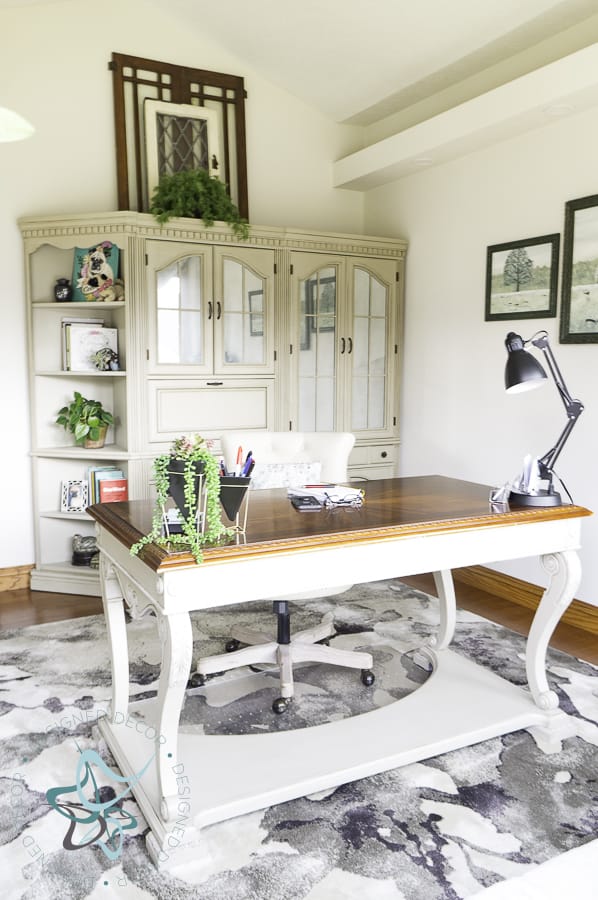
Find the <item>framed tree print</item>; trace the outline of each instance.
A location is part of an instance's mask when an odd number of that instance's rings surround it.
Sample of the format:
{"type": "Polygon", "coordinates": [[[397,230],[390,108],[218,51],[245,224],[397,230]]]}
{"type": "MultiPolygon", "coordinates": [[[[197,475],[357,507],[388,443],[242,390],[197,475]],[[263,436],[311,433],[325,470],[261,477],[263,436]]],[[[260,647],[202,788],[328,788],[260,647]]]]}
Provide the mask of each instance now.
{"type": "Polygon", "coordinates": [[[556,317],[560,234],[551,234],[502,244],[492,245],[487,248],[485,321],[556,317]]]}
{"type": "Polygon", "coordinates": [[[598,194],[566,202],[565,210],[562,297],[560,329],[560,341],[564,343],[581,343],[598,342],[598,194]]]}

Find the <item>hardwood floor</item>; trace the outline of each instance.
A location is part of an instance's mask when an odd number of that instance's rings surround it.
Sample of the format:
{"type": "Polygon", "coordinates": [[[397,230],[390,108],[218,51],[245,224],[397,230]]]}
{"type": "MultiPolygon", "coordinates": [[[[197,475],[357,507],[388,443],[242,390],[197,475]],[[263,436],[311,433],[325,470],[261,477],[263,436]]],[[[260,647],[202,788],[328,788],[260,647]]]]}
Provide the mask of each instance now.
{"type": "Polygon", "coordinates": [[[0,630],[58,621],[101,613],[103,608],[101,598],[80,596],[50,592],[34,591],[27,589],[0,591],[0,630]]]}
{"type": "MultiPolygon", "coordinates": [[[[0,630],[9,629],[91,615],[103,612],[100,598],[24,590],[0,591],[0,630]]],[[[522,634],[527,634],[533,617],[531,610],[465,584],[456,582],[457,603],[460,607],[471,611],[522,634]]],[[[598,665],[598,640],[596,636],[570,625],[560,624],[554,633],[551,646],[592,663],[598,665]]],[[[420,575],[401,579],[406,583],[423,591],[434,593],[434,583],[431,575],[420,575]]]]}
{"type": "MultiPolygon", "coordinates": [[[[528,634],[534,614],[532,610],[473,587],[456,581],[455,588],[458,606],[524,635],[528,634]]],[[[596,636],[579,628],[564,624],[558,624],[549,645],[591,663],[598,665],[598,640],[596,636]]],[[[400,579],[406,583],[423,591],[435,594],[432,575],[420,575],[400,579]]]]}

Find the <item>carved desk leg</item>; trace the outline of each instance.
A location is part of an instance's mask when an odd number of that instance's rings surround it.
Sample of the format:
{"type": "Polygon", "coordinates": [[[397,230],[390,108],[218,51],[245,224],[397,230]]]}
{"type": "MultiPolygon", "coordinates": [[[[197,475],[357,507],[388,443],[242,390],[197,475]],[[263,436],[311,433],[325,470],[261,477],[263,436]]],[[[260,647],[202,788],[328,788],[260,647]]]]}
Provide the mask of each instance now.
{"type": "Polygon", "coordinates": [[[437,594],[439,601],[440,620],[438,634],[430,643],[436,650],[442,650],[448,647],[453,637],[456,623],[456,603],[452,571],[448,569],[434,572],[433,575],[437,594]]]}
{"type": "Polygon", "coordinates": [[[114,566],[102,553],[100,565],[100,576],[104,611],[107,627],[112,673],[112,691],[111,714],[112,721],[124,721],[128,714],[129,692],[129,662],[127,636],[123,600],[123,592],[114,566]]]}
{"type": "Polygon", "coordinates": [[[571,602],[579,585],[581,577],[581,567],[578,555],[574,550],[545,555],[541,557],[542,564],[550,576],[550,583],[543,595],[533,620],[527,641],[526,656],[526,670],[528,682],[535,702],[542,710],[556,709],[558,705],[558,695],[549,689],[545,668],[545,658],[549,640],[557,624],[571,602]]]}
{"type": "Polygon", "coordinates": [[[167,615],[158,612],[158,625],[162,648],[162,657],[158,691],[157,754],[157,767],[160,801],[160,814],[163,820],[167,821],[175,816],[178,801],[176,777],[172,770],[178,761],[177,754],[179,721],[192,660],[192,632],[189,614],[187,612],[167,615]]]}

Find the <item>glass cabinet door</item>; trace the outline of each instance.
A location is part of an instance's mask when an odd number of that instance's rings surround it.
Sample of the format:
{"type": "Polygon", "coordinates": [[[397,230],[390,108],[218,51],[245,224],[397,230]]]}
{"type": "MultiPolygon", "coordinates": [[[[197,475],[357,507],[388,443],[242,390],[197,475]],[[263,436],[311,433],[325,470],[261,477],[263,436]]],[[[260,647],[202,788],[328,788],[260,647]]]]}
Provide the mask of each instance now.
{"type": "Polygon", "coordinates": [[[157,357],[157,364],[204,365],[203,331],[201,317],[201,294],[200,261],[197,256],[188,256],[177,260],[156,272],[157,357]]]}
{"type": "Polygon", "coordinates": [[[147,241],[148,274],[148,292],[151,303],[149,369],[163,373],[214,374],[270,374],[274,372],[272,327],[273,306],[274,251],[270,249],[250,248],[228,249],[184,242],[147,241]]]}
{"type": "Polygon", "coordinates": [[[396,406],[394,394],[397,357],[394,351],[397,324],[396,305],[396,282],[397,264],[395,260],[331,256],[297,252],[292,255],[292,275],[295,324],[291,383],[296,382],[296,395],[290,398],[295,413],[291,418],[292,429],[302,431],[346,430],[370,439],[394,437],[396,406]]]}
{"type": "Polygon", "coordinates": [[[147,246],[148,254],[148,288],[152,309],[150,320],[150,365],[161,371],[194,371],[211,372],[213,365],[212,336],[212,324],[214,309],[210,294],[211,274],[211,248],[206,249],[192,244],[149,241],[147,246]]]}
{"type": "Polygon", "coordinates": [[[318,431],[335,430],[337,409],[336,396],[337,289],[338,285],[337,265],[328,265],[311,272],[308,277],[299,280],[299,308],[298,431],[318,431]]]}
{"type": "Polygon", "coordinates": [[[216,247],[214,260],[215,280],[214,301],[215,317],[215,366],[217,371],[222,372],[242,370],[246,373],[273,372],[272,308],[273,296],[274,251],[255,248],[231,251],[216,247]]]}
{"type": "Polygon", "coordinates": [[[351,357],[351,431],[382,430],[386,424],[387,392],[387,341],[389,310],[389,286],[365,268],[356,265],[353,270],[353,298],[352,337],[348,338],[350,344],[348,350],[351,357]]]}

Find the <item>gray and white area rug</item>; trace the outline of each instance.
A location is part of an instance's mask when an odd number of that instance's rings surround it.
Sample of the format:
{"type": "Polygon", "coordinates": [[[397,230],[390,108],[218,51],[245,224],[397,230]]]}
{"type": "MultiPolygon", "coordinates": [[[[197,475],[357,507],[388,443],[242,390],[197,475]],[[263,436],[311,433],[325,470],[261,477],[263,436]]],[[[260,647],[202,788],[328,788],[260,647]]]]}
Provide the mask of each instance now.
{"type": "MultiPolygon", "coordinates": [[[[124,790],[114,762],[100,740],[96,720],[108,707],[111,679],[105,627],[102,615],[4,632],[0,641],[0,889],[3,900],[73,898],[252,900],[434,900],[464,898],[594,838],[598,822],[598,673],[595,667],[558,652],[549,651],[548,675],[564,709],[584,719],[587,739],[569,738],[558,755],[544,755],[526,730],[205,828],[196,857],[158,872],[145,852],[146,823],[130,793],[111,808],[119,816],[124,842],[118,855],[111,859],[105,836],[95,831],[84,847],[80,829],[65,842],[75,803],[64,799],[83,757],[96,763],[78,774],[89,799],[107,803],[124,790]]],[[[406,650],[434,633],[438,619],[438,600],[393,581],[358,586],[337,598],[313,601],[293,610],[293,627],[302,629],[332,608],[339,633],[336,646],[371,648],[378,680],[372,689],[363,687],[356,672],[310,664],[296,670],[298,689],[292,709],[279,718],[270,712],[278,682],[271,672],[234,671],[188,693],[183,716],[185,729],[214,732],[246,732],[261,729],[300,728],[388,703],[417,688],[427,676],[406,650]]],[[[460,612],[453,648],[516,683],[525,683],[523,638],[470,613],[460,612]]],[[[197,654],[219,652],[232,619],[254,627],[273,623],[270,603],[193,616],[197,654]]],[[[150,618],[129,624],[133,693],[136,697],[152,696],[157,688],[159,641],[155,624],[150,618]]]]}

